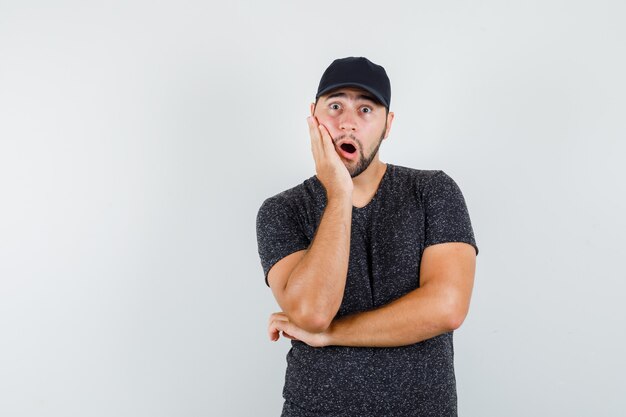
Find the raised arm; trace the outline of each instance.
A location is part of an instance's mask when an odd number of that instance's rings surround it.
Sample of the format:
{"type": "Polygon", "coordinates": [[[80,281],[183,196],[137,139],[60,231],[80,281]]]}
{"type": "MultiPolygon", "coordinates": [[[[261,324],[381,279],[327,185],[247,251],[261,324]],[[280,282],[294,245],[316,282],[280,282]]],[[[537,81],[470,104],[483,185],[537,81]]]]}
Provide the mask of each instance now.
{"type": "Polygon", "coordinates": [[[290,261],[287,257],[277,263],[268,273],[268,281],[279,304],[292,321],[305,330],[316,333],[324,331],[329,325],[339,309],[343,298],[347,274],[350,240],[352,201],[345,198],[334,198],[329,200],[313,240],[308,250],[299,256],[300,260],[289,270],[290,261]]]}
{"type": "Polygon", "coordinates": [[[352,212],[352,198],[353,184],[349,172],[337,154],[332,139],[324,126],[318,124],[314,117],[307,118],[311,139],[311,146],[316,165],[317,177],[325,187],[327,198],[327,204],[311,244],[307,250],[287,256],[275,265],[268,274],[268,281],[278,303],[290,320],[303,329],[316,333],[326,330],[339,310],[344,295],[349,259],[352,212]]]}

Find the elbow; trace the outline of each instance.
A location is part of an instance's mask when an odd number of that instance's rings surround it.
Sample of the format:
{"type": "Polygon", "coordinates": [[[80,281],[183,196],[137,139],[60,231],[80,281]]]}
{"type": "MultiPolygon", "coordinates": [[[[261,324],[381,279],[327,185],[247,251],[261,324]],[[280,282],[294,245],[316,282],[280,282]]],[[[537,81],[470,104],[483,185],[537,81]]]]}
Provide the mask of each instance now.
{"type": "Polygon", "coordinates": [[[321,333],[327,330],[331,323],[336,313],[336,311],[331,315],[327,305],[320,305],[318,300],[304,300],[300,296],[298,302],[291,304],[289,310],[288,316],[293,323],[300,328],[310,333],[321,333]]]}
{"type": "Polygon", "coordinates": [[[327,330],[331,323],[332,322],[328,318],[321,314],[310,312],[304,311],[300,311],[293,316],[292,320],[297,326],[306,331],[310,333],[321,333],[327,330]]]}
{"type": "Polygon", "coordinates": [[[451,300],[451,301],[443,314],[443,320],[442,320],[447,331],[452,331],[456,330],[461,327],[467,315],[468,311],[468,306],[461,302],[457,300],[451,300]]]}
{"type": "Polygon", "coordinates": [[[337,313],[339,308],[329,304],[326,300],[321,300],[317,297],[308,294],[296,293],[292,292],[285,298],[290,301],[285,303],[286,311],[288,316],[293,323],[300,328],[310,333],[322,333],[328,329],[337,313]]]}
{"type": "Polygon", "coordinates": [[[456,330],[461,327],[462,323],[464,322],[465,316],[465,315],[460,314],[457,313],[453,314],[449,314],[445,322],[447,327],[448,331],[452,331],[456,330]]]}
{"type": "Polygon", "coordinates": [[[313,320],[308,323],[306,323],[306,327],[303,327],[303,329],[311,333],[318,334],[316,333],[321,333],[326,331],[330,325],[330,322],[326,320],[313,320]]]}

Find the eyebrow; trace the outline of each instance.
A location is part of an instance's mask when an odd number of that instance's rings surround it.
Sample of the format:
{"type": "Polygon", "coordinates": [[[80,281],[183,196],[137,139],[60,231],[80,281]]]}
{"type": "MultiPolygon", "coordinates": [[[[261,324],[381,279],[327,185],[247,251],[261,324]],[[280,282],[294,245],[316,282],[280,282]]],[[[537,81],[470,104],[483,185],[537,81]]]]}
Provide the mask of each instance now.
{"type": "MultiPolygon", "coordinates": [[[[363,94],[359,94],[356,99],[366,100],[371,102],[374,104],[379,104],[377,100],[371,96],[369,95],[363,94]]],[[[347,94],[342,92],[338,92],[330,95],[325,99],[325,103],[326,102],[333,98],[339,97],[346,98],[347,94]]]]}

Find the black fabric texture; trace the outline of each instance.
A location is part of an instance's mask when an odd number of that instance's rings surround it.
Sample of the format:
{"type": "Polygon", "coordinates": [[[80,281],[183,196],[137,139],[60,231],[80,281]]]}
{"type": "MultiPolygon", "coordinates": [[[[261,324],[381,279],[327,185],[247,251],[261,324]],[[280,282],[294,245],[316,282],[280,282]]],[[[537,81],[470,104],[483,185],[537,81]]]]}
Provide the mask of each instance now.
{"type": "MultiPolygon", "coordinates": [[[[453,357],[453,331],[411,345],[389,348],[333,346],[315,348],[293,339],[286,359],[287,365],[283,395],[286,401],[283,415],[324,416],[457,416],[457,401],[453,357]]],[[[466,242],[478,250],[465,200],[456,182],[442,170],[420,170],[387,163],[387,167],[374,197],[365,207],[353,207],[349,263],[343,300],[336,317],[374,309],[384,305],[419,287],[419,270],[422,253],[430,245],[447,242],[466,242]]],[[[256,220],[258,251],[267,287],[267,274],[274,264],[291,253],[308,248],[321,219],[327,201],[325,189],[315,175],[300,184],[266,199],[259,209],[256,220]]]]}

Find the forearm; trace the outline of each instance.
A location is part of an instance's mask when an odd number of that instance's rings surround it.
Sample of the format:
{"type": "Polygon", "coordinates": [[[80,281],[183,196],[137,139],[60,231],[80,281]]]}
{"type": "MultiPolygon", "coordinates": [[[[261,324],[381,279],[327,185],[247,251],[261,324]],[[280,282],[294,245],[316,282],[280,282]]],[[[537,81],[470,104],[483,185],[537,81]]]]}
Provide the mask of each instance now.
{"type": "Polygon", "coordinates": [[[341,317],[333,321],[328,329],[327,340],[327,345],[374,347],[393,347],[413,344],[453,330],[458,327],[457,317],[452,313],[458,310],[451,298],[434,286],[418,288],[390,303],[376,309],[341,317]]]}
{"type": "Polygon", "coordinates": [[[302,323],[316,323],[310,327],[315,327],[322,332],[338,311],[343,298],[348,270],[352,213],[352,197],[349,193],[342,196],[334,196],[329,199],[310,247],[292,272],[287,282],[285,289],[288,299],[293,300],[291,312],[295,315],[294,321],[302,323]]]}

